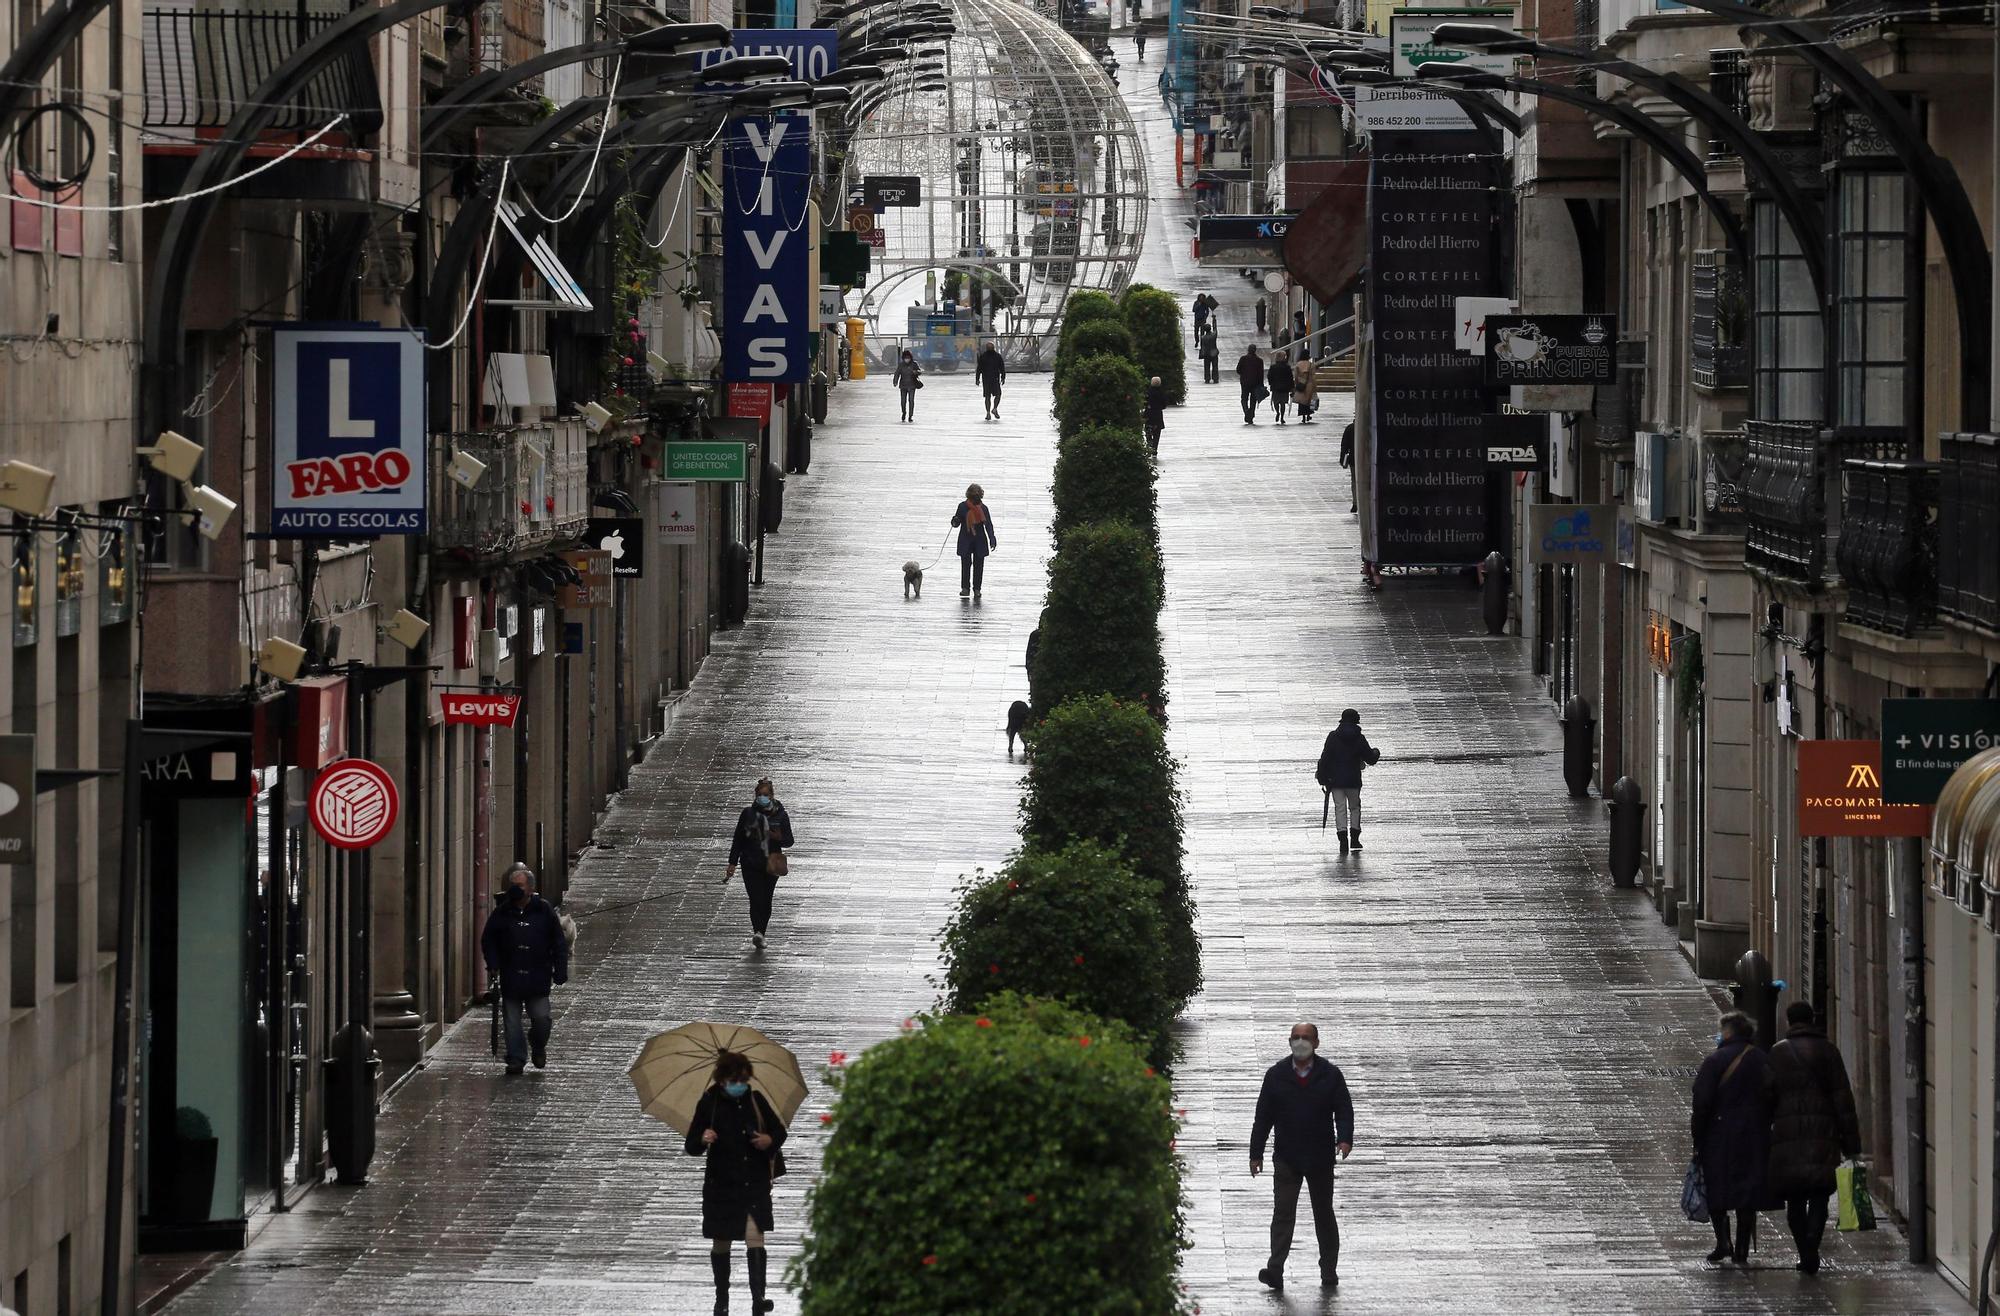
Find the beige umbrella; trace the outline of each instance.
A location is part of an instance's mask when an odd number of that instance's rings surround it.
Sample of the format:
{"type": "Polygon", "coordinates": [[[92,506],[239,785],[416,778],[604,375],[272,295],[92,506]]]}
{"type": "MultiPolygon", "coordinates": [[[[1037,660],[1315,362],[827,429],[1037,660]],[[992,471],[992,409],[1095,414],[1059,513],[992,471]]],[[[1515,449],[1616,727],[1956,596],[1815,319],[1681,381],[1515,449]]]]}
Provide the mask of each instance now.
{"type": "Polygon", "coordinates": [[[712,1083],[712,1072],[718,1053],[726,1049],[746,1056],[752,1065],[752,1087],[763,1094],[781,1121],[788,1125],[806,1096],[807,1086],[796,1057],[787,1049],[747,1026],[693,1021],[649,1039],[628,1071],[644,1112],[684,1134],[689,1131],[698,1101],[712,1083]]]}

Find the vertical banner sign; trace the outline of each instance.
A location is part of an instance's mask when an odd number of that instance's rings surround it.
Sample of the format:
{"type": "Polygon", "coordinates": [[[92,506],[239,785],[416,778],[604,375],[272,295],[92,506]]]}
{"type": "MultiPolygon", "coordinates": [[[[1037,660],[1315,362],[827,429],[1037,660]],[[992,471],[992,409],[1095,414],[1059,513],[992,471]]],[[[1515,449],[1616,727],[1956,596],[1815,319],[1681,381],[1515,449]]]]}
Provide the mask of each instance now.
{"type": "Polygon", "coordinates": [[[1484,141],[1478,134],[1446,131],[1377,132],[1369,188],[1369,310],[1373,335],[1373,441],[1370,496],[1374,504],[1372,559],[1387,565],[1448,566],[1476,563],[1490,547],[1486,490],[1488,479],[1482,359],[1457,350],[1455,317],[1458,298],[1490,295],[1493,285],[1493,204],[1484,141]]]}
{"type": "Polygon", "coordinates": [[[414,330],[291,326],[274,330],[272,531],[284,537],[421,534],[426,530],[427,440],[422,339],[414,330]]]}
{"type": "Polygon", "coordinates": [[[722,369],[725,382],[806,383],[810,378],[816,337],[817,288],[809,286],[808,192],[811,179],[810,118],[738,118],[729,125],[723,200],[724,238],[722,369]]]}

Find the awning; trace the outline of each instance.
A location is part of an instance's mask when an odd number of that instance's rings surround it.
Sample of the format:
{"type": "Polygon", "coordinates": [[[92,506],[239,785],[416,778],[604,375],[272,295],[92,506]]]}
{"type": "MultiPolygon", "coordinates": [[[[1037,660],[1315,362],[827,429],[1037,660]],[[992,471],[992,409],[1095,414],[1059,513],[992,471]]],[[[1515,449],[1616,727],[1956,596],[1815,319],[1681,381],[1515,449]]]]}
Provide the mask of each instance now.
{"type": "Polygon", "coordinates": [[[503,199],[499,202],[498,213],[500,221],[540,275],[552,294],[554,299],[487,299],[490,305],[569,312],[587,312],[595,309],[580,283],[572,276],[542,235],[538,235],[531,240],[524,235],[518,223],[523,213],[517,204],[503,199]]]}

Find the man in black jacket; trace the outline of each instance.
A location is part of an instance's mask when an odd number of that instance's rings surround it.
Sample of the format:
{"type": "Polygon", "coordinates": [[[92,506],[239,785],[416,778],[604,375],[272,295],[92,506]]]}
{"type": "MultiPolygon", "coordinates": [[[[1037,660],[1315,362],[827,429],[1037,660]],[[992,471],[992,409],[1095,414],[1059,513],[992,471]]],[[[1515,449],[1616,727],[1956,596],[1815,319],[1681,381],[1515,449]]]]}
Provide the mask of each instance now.
{"type": "Polygon", "coordinates": [[[1788,1223],[1799,1253],[1798,1269],[1810,1276],[1820,1268],[1820,1247],[1828,1215],[1828,1198],[1836,1189],[1836,1171],[1843,1158],[1857,1158],[1861,1149],[1857,1110],[1841,1052],[1814,1023],[1813,1006],[1796,1001],[1787,1008],[1788,1036],[1770,1050],[1769,1065],[1772,1080],[1773,1108],[1767,1183],[1771,1192],[1786,1199],[1788,1223]]]}
{"type": "Polygon", "coordinates": [[[1316,767],[1316,779],[1330,797],[1341,852],[1362,849],[1359,833],[1360,800],[1364,768],[1380,762],[1380,752],[1369,743],[1360,727],[1358,710],[1343,709],[1338,726],[1328,735],[1316,767]]]}
{"type": "Polygon", "coordinates": [[[534,892],[534,872],[519,862],[507,874],[508,891],[496,898],[496,905],[486,923],[481,940],[484,962],[502,1001],[506,1042],[506,1073],[520,1075],[530,1057],[538,1069],[546,1066],[546,1048],[552,1025],[550,994],[552,986],[566,983],[568,972],[568,944],[555,910],[534,892]],[[524,1038],[523,1014],[528,1020],[524,1038]]]}
{"type": "Polygon", "coordinates": [[[1257,1278],[1275,1291],[1283,1290],[1283,1266],[1291,1249],[1299,1187],[1305,1185],[1313,1215],[1319,1250],[1322,1287],[1337,1288],[1339,1234],[1331,1196],[1336,1155],[1345,1160],[1353,1141],[1353,1107],[1341,1070],[1315,1054],[1320,1039],[1315,1024],[1299,1023],[1290,1030],[1291,1056],[1268,1069],[1258,1098],[1251,1135],[1250,1166],[1253,1177],[1261,1172],[1266,1138],[1275,1129],[1274,1199],[1270,1259],[1257,1278]]]}
{"type": "Polygon", "coordinates": [[[998,408],[1006,375],[1006,361],[993,342],[988,341],[976,359],[976,375],[981,388],[986,410],[986,418],[990,420],[998,418],[998,408]]]}
{"type": "Polygon", "coordinates": [[[1245,424],[1254,424],[1256,408],[1264,392],[1265,366],[1256,346],[1251,344],[1236,364],[1241,390],[1241,401],[1245,424]]]}

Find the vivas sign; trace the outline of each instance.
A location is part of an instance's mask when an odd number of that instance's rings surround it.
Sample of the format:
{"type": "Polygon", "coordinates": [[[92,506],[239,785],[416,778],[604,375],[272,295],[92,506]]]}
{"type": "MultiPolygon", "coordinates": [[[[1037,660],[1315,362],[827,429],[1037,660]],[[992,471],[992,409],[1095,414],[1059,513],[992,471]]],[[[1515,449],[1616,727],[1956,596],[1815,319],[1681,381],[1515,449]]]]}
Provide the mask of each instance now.
{"type": "Polygon", "coordinates": [[[1615,533],[1615,509],[1609,505],[1542,504],[1531,506],[1531,562],[1597,564],[1609,560],[1615,533]]]}
{"type": "Polygon", "coordinates": [[[274,421],[273,532],[282,536],[421,534],[426,530],[426,440],[423,351],[420,336],[412,330],[299,325],[274,329],[274,421]]]}
{"type": "Polygon", "coordinates": [[[724,183],[724,265],[722,363],[724,381],[809,382],[816,337],[817,286],[809,286],[809,234],[806,229],[811,171],[809,118],[743,118],[731,122],[724,183]]]}

